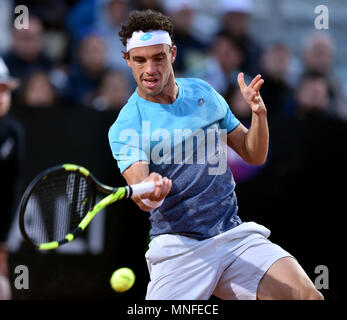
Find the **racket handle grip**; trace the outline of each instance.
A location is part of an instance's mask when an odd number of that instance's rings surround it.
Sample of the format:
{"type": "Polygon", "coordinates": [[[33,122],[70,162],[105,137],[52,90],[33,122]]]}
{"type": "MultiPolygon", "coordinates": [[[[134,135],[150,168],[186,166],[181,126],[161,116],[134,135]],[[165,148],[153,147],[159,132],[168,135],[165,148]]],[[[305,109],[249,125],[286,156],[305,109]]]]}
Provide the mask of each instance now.
{"type": "Polygon", "coordinates": [[[132,196],[138,196],[144,194],[148,192],[151,192],[155,190],[155,184],[152,182],[144,182],[146,183],[135,184],[130,186],[130,187],[132,190],[132,196]]]}

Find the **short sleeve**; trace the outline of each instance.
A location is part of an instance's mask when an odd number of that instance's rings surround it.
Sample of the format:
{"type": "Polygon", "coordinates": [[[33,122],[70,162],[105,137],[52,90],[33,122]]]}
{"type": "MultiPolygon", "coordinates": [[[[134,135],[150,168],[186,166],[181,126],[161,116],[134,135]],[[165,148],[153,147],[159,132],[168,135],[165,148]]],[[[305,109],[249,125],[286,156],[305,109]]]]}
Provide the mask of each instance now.
{"type": "MultiPolygon", "coordinates": [[[[110,127],[108,135],[109,142],[113,157],[117,160],[117,164],[119,168],[121,173],[122,173],[134,163],[140,161],[148,161],[148,157],[145,151],[142,149],[141,144],[142,136],[141,132],[140,121],[133,117],[129,117],[129,113],[121,112],[115,123],[110,127]]],[[[124,109],[121,111],[125,111],[124,109]]]]}
{"type": "Polygon", "coordinates": [[[240,122],[231,111],[229,106],[225,99],[217,92],[213,89],[212,89],[214,93],[215,94],[220,106],[223,110],[225,113],[224,119],[220,121],[221,128],[224,129],[229,133],[235,129],[240,123],[240,122]]]}

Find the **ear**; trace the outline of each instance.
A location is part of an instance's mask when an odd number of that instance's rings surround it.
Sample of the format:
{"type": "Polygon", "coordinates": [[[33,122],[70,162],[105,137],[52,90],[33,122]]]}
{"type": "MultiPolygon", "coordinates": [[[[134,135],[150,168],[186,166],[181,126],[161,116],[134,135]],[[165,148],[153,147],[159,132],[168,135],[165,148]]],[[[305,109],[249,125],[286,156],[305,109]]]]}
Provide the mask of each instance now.
{"type": "Polygon", "coordinates": [[[130,56],[129,52],[124,52],[123,50],[122,54],[123,52],[123,57],[126,62],[127,63],[129,67],[131,67],[130,60],[130,56]]]}
{"type": "Polygon", "coordinates": [[[177,48],[174,44],[172,47],[171,56],[171,63],[173,64],[176,58],[177,54],[177,48]]]}

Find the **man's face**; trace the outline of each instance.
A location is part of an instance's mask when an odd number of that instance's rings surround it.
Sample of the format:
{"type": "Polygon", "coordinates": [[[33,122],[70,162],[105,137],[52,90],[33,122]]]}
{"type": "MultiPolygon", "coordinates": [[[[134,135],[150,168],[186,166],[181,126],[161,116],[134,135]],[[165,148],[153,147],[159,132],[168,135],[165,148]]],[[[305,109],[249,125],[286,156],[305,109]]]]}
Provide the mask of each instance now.
{"type": "Polygon", "coordinates": [[[308,79],[304,81],[304,82],[298,90],[297,96],[298,102],[301,108],[303,108],[308,111],[324,111],[328,107],[329,103],[329,98],[328,87],[326,81],[319,79],[308,79]]]}
{"type": "Polygon", "coordinates": [[[168,84],[170,78],[173,74],[172,64],[175,60],[177,48],[173,45],[172,50],[169,45],[163,44],[154,45],[145,47],[134,48],[130,50],[129,55],[126,60],[133,73],[134,78],[137,83],[140,96],[156,96],[162,93],[165,88],[168,84]]]}
{"type": "Polygon", "coordinates": [[[88,72],[93,73],[97,73],[101,71],[105,68],[106,60],[106,48],[101,38],[97,36],[92,35],[87,37],[83,40],[79,49],[79,58],[82,65],[86,68],[88,72]]]}
{"type": "Polygon", "coordinates": [[[11,99],[11,93],[8,85],[4,84],[0,84],[0,118],[4,117],[8,112],[10,107],[11,99]]]}
{"type": "Polygon", "coordinates": [[[29,29],[14,29],[13,34],[13,49],[16,54],[20,57],[26,61],[32,61],[36,59],[39,55],[42,47],[41,41],[42,31],[42,26],[40,21],[35,18],[31,18],[29,22],[29,29]]]}
{"type": "Polygon", "coordinates": [[[224,37],[217,38],[213,47],[213,54],[220,64],[224,72],[227,74],[239,68],[242,61],[242,53],[228,40],[224,37]]]}
{"type": "Polygon", "coordinates": [[[305,53],[304,57],[306,65],[310,70],[317,71],[320,73],[324,74],[329,72],[331,68],[334,56],[332,45],[330,44],[328,40],[324,39],[318,39],[305,53]]]}
{"type": "Polygon", "coordinates": [[[224,26],[227,31],[231,33],[234,37],[239,38],[244,36],[247,35],[249,25],[250,21],[250,15],[246,13],[238,12],[230,12],[225,15],[224,20],[224,26]]]}

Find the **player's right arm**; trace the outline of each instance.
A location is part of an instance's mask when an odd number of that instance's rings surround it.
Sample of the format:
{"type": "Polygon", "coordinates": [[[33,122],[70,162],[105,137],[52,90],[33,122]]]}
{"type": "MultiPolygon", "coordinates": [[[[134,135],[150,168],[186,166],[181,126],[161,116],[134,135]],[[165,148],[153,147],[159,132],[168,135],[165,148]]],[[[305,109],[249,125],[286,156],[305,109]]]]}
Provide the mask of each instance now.
{"type": "Polygon", "coordinates": [[[162,201],[169,194],[172,185],[172,181],[166,177],[162,178],[160,174],[153,172],[149,175],[149,166],[147,162],[143,161],[138,161],[133,164],[123,172],[123,176],[127,182],[128,185],[144,182],[148,182],[151,181],[155,183],[156,187],[154,191],[149,193],[144,194],[139,197],[132,197],[132,199],[138,206],[141,210],[145,211],[149,211],[153,209],[144,203],[141,199],[147,199],[151,201],[158,202],[162,201]]]}

